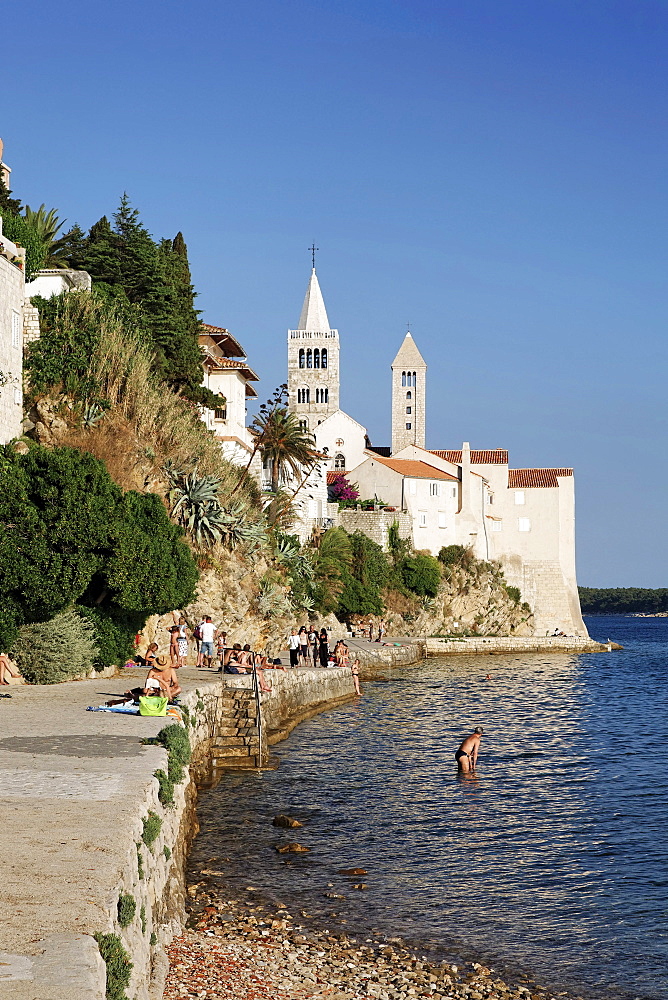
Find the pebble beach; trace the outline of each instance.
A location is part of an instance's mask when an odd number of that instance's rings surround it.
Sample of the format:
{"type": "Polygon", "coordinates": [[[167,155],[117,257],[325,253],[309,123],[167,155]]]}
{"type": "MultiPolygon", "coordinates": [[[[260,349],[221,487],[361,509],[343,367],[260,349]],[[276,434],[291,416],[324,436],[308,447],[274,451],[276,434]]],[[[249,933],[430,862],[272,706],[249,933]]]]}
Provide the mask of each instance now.
{"type": "MultiPolygon", "coordinates": [[[[189,885],[191,912],[186,933],[174,940],[169,951],[170,968],[163,1000],[198,998],[214,1000],[300,1000],[317,996],[334,1000],[408,1000],[419,997],[448,1000],[571,1000],[569,993],[555,993],[521,975],[512,981],[478,962],[456,965],[434,961],[395,938],[355,937],[348,931],[312,927],[307,911],[290,912],[285,907],[260,900],[243,901],[229,898],[206,882],[189,885]]],[[[257,891],[249,886],[251,896],[257,891]]]]}

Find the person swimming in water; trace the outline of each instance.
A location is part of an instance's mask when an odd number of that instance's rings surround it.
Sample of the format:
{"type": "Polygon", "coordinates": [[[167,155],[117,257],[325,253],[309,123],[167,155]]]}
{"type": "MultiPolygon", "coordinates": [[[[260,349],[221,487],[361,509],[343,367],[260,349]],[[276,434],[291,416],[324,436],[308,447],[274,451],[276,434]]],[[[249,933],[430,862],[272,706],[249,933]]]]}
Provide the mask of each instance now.
{"type": "Polygon", "coordinates": [[[467,737],[463,740],[455,754],[455,758],[460,772],[470,772],[475,771],[480,744],[481,737],[483,733],[482,727],[476,727],[471,735],[467,737]]]}

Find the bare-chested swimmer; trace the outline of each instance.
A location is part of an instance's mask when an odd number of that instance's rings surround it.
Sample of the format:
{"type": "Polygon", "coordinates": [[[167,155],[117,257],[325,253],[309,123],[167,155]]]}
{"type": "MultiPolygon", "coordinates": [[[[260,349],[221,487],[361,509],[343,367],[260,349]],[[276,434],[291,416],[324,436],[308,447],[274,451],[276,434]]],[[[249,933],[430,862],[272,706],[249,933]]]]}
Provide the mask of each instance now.
{"type": "Polygon", "coordinates": [[[476,727],[473,733],[463,740],[459,748],[455,754],[455,758],[458,764],[458,768],[460,772],[468,772],[475,771],[481,738],[484,730],[480,727],[476,727]]]}

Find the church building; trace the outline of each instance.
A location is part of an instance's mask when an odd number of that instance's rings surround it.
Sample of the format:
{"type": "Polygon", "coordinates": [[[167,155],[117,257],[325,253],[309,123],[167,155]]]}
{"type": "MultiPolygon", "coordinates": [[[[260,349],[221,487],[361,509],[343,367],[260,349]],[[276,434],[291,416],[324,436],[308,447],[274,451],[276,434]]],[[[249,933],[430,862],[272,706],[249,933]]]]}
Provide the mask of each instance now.
{"type": "Polygon", "coordinates": [[[313,266],[297,329],[288,331],[288,407],[313,436],[324,460],[308,478],[299,531],[305,537],[314,525],[340,524],[350,530],[360,530],[386,545],[388,526],[395,520],[416,549],[437,555],[443,546],[455,544],[470,547],[479,559],[500,561],[508,584],[517,587],[533,611],[536,634],[548,634],[558,629],[570,635],[588,635],[580,611],[575,570],[575,503],[573,469],[509,469],[507,449],[471,449],[466,441],[461,448],[426,450],[426,397],[427,365],[410,331],[406,334],[391,365],[392,391],[392,447],[372,447],[365,427],[339,408],[339,334],[330,325],[316,271],[313,266]],[[341,510],[326,499],[326,480],[344,471],[363,498],[377,498],[376,510],[370,511],[341,510]]]}

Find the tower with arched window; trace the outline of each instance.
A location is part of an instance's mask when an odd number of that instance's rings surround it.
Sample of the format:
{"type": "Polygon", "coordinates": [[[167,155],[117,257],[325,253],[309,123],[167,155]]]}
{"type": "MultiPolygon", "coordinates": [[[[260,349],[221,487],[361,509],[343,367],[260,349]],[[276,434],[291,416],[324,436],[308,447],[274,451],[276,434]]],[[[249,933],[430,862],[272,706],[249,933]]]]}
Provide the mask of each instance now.
{"type": "Polygon", "coordinates": [[[339,345],[338,330],[331,329],[315,268],[313,268],[297,328],[288,332],[288,409],[297,415],[307,429],[312,432],[327,417],[339,409],[339,345]]]}
{"type": "Polygon", "coordinates": [[[425,448],[425,421],[426,417],[425,398],[427,366],[409,332],[406,336],[391,366],[392,370],[392,454],[394,455],[410,444],[425,448]]]}

